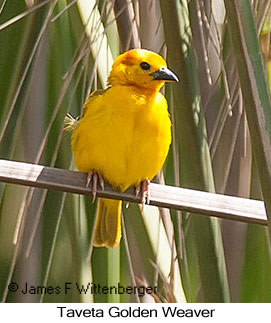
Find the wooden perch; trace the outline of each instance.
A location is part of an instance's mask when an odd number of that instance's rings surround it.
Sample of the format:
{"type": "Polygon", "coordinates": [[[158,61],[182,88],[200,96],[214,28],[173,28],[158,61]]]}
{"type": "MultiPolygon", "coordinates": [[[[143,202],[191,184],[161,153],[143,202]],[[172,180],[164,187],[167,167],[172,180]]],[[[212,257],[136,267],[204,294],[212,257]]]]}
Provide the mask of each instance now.
{"type": "MultiPolygon", "coordinates": [[[[245,222],[267,225],[267,219],[264,204],[262,201],[248,199],[187,189],[150,183],[150,204],[155,206],[162,207],[210,216],[245,222]]],[[[4,160],[0,160],[0,181],[10,183],[67,192],[87,195],[91,195],[91,189],[85,187],[86,183],[86,174],[69,170],[47,167],[39,165],[4,160]]],[[[105,185],[104,192],[99,187],[97,190],[97,197],[102,197],[123,200],[129,202],[140,203],[140,198],[135,198],[135,190],[132,188],[123,193],[113,190],[109,185],[105,185]]]]}

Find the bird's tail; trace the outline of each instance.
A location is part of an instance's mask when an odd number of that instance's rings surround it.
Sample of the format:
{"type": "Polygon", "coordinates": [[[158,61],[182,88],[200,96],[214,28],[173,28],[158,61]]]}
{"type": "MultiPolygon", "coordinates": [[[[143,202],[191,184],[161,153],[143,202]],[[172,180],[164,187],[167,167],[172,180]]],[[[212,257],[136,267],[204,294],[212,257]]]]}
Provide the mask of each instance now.
{"type": "Polygon", "coordinates": [[[104,246],[113,248],[117,246],[120,240],[121,236],[121,218],[120,214],[121,210],[121,201],[119,201],[108,199],[99,199],[98,202],[97,218],[96,223],[94,235],[94,240],[93,244],[96,246],[104,246]]]}

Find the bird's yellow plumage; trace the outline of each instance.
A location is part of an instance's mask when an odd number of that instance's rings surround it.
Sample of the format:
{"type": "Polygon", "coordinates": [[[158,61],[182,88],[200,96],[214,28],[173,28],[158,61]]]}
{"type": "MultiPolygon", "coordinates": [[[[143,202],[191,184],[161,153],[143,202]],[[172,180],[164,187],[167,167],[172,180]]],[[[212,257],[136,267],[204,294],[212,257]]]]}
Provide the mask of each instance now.
{"type": "MultiPolygon", "coordinates": [[[[95,171],[99,174],[115,188],[124,191],[131,186],[135,186],[144,180],[151,180],[159,171],[162,167],[168,152],[171,141],[171,124],[168,112],[166,99],[159,91],[165,81],[177,81],[177,77],[172,72],[166,68],[166,64],[163,58],[157,54],[146,50],[131,50],[118,56],[114,63],[108,79],[108,89],[94,92],[90,95],[84,107],[84,117],[77,122],[72,137],[72,147],[75,163],[79,171],[88,173],[95,171]]],[[[121,229],[120,216],[121,202],[107,199],[99,199],[98,210],[94,241],[94,245],[112,247],[117,245],[121,236],[121,229]]]]}

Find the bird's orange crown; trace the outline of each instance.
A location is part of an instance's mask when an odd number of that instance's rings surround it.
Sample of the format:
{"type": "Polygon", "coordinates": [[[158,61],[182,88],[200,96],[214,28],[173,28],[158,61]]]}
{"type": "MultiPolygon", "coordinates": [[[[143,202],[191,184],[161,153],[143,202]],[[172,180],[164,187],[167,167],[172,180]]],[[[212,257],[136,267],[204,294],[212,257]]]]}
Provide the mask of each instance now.
{"type": "Polygon", "coordinates": [[[108,80],[108,85],[114,86],[115,85],[131,85],[136,86],[142,88],[146,88],[158,91],[162,86],[165,81],[178,81],[177,76],[167,68],[167,65],[164,59],[159,55],[153,52],[147,50],[141,49],[132,49],[118,56],[115,60],[112,67],[108,80]]]}

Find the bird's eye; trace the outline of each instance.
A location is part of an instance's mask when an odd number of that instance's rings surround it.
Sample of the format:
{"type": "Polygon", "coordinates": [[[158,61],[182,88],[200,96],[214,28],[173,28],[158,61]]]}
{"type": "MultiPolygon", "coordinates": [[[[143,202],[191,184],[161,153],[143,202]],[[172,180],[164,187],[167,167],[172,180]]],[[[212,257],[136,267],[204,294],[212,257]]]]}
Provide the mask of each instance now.
{"type": "Polygon", "coordinates": [[[140,65],[140,67],[144,70],[149,70],[150,69],[150,65],[146,62],[142,62],[140,65]]]}

